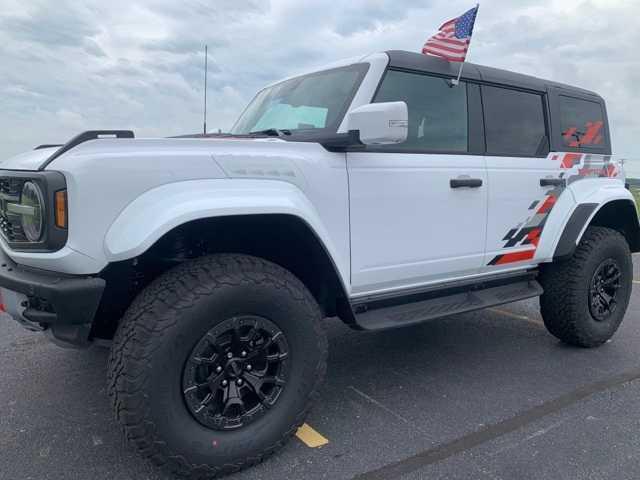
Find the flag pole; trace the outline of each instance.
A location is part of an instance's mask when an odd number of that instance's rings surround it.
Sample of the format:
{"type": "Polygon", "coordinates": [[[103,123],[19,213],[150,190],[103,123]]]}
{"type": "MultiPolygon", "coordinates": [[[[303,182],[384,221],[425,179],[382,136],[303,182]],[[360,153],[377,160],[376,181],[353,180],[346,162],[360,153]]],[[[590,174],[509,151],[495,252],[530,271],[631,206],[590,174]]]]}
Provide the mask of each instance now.
{"type": "MultiPolygon", "coordinates": [[[[459,71],[456,79],[452,79],[450,83],[452,88],[453,87],[459,85],[459,84],[465,61],[463,60],[460,65],[459,71]]],[[[468,52],[470,48],[471,40],[473,33],[473,29],[475,26],[475,22],[476,22],[479,9],[479,3],[477,3],[476,6],[476,13],[474,18],[474,22],[472,27],[471,32],[469,44],[466,55],[465,54],[465,59],[466,61],[466,56],[468,56],[468,52]]]]}
{"type": "Polygon", "coordinates": [[[451,82],[451,87],[459,85],[460,80],[464,65],[464,62],[465,61],[461,62],[458,74],[456,79],[452,79],[451,82]]]}

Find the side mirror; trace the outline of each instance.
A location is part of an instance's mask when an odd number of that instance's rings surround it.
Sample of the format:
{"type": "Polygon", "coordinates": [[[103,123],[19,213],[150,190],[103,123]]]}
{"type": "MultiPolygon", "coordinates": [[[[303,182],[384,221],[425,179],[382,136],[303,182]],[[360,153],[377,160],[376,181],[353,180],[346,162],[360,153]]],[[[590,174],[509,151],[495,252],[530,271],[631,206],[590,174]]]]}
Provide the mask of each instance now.
{"type": "Polygon", "coordinates": [[[360,141],[366,145],[381,145],[402,143],[407,139],[408,131],[408,109],[405,102],[390,102],[386,103],[374,103],[362,106],[355,109],[348,113],[347,120],[347,129],[350,131],[355,130],[359,131],[360,141]]]}

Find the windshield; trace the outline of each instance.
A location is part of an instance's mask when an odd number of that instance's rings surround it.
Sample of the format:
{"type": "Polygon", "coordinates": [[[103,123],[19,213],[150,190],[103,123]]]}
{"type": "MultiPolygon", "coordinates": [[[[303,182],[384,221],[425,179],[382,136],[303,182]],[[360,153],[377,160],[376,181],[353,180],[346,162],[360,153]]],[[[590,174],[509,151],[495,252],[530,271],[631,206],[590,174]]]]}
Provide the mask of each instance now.
{"type": "Polygon", "coordinates": [[[335,133],[367,70],[367,65],[360,64],[319,72],[285,81],[261,91],[248,106],[230,133],[238,135],[269,130],[289,131],[321,129],[335,133]]]}

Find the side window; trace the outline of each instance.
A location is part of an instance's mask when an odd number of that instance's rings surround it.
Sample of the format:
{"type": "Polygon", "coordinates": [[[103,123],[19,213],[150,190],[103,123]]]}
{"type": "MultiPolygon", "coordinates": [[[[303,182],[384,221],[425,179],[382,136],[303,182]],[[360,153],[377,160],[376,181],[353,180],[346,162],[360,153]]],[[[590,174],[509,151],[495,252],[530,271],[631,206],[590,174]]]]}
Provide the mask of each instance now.
{"type": "Polygon", "coordinates": [[[408,107],[409,119],[408,139],[400,145],[376,147],[382,149],[404,150],[430,152],[466,152],[468,148],[467,92],[465,83],[461,82],[459,86],[451,88],[446,79],[413,73],[389,70],[386,75],[374,100],[378,103],[382,102],[405,101],[408,107]]]}
{"type": "Polygon", "coordinates": [[[561,95],[559,96],[560,112],[560,120],[563,143],[566,147],[580,148],[583,147],[605,147],[605,131],[604,116],[602,107],[599,103],[561,95]]]}
{"type": "Polygon", "coordinates": [[[534,156],[545,156],[549,151],[549,140],[546,132],[543,97],[541,95],[496,87],[482,86],[487,154],[491,155],[534,156]]]}

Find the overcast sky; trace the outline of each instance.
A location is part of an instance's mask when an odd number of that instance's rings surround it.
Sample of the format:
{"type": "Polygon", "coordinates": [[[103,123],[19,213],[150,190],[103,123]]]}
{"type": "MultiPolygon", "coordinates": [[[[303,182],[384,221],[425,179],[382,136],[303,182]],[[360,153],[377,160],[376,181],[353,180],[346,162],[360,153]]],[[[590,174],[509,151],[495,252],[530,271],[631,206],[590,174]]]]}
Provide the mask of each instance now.
{"type": "MultiPolygon", "coordinates": [[[[200,131],[202,123],[203,44],[210,45],[209,129],[228,129],[247,102],[262,85],[306,69],[345,57],[391,49],[420,50],[425,39],[442,23],[474,6],[473,0],[280,0],[138,1],[0,0],[0,159],[41,144],[63,142],[83,130],[115,128],[135,130],[137,136],[163,136],[200,131]]],[[[640,43],[640,0],[597,0],[568,2],[564,0],[484,0],[481,5],[469,56],[469,61],[518,71],[595,90],[607,99],[615,153],[640,158],[640,93],[640,57],[637,48],[640,43]]]]}

